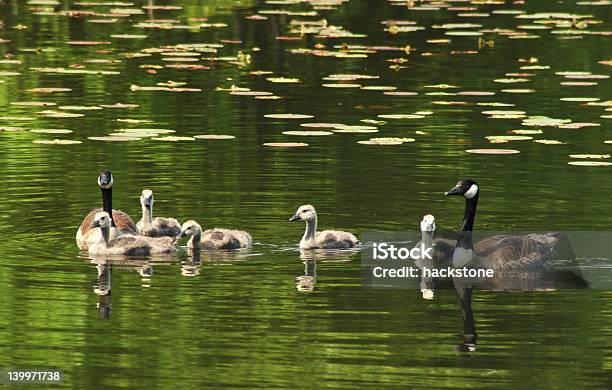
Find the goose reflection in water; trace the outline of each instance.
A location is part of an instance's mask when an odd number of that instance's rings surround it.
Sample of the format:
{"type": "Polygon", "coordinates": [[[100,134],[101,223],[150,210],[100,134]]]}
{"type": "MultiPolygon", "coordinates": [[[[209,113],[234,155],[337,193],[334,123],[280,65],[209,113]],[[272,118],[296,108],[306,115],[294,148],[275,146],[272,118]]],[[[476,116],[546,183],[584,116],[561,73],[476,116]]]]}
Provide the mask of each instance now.
{"type": "Polygon", "coordinates": [[[317,273],[317,261],[324,262],[350,262],[355,252],[359,252],[359,249],[343,250],[321,250],[317,249],[313,250],[300,249],[300,258],[304,265],[304,275],[300,275],[296,277],[296,289],[300,292],[313,292],[315,288],[317,273]]]}
{"type": "MultiPolygon", "coordinates": [[[[420,286],[424,299],[433,299],[436,286],[444,287],[450,284],[455,291],[462,314],[463,326],[462,341],[455,349],[460,352],[475,352],[478,338],[472,305],[472,298],[474,290],[486,290],[500,292],[548,292],[566,288],[584,288],[589,287],[580,272],[570,243],[566,236],[560,234],[554,236],[554,247],[546,248],[546,252],[539,251],[543,247],[537,247],[538,256],[534,256],[532,252],[523,254],[519,257],[507,259],[505,263],[501,263],[492,258],[477,255],[478,251],[459,266],[453,264],[453,255],[449,255],[448,251],[436,251],[437,256],[432,259],[419,259],[415,262],[421,269],[428,268],[444,268],[449,267],[457,269],[465,267],[472,269],[490,269],[494,271],[492,277],[455,277],[446,279],[431,277],[422,277],[420,286]]],[[[471,232],[461,232],[457,241],[457,248],[461,251],[460,246],[473,247],[471,232]]],[[[439,238],[445,245],[454,241],[446,238],[439,238]]],[[[427,232],[433,233],[433,229],[422,229],[423,235],[427,232]]]]}

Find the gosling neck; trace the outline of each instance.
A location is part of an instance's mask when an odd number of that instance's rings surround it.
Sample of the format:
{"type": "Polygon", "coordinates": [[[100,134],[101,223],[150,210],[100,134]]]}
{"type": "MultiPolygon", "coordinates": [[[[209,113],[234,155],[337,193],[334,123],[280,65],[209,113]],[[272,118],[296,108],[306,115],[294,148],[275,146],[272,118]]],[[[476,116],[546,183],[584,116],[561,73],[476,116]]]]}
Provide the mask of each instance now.
{"type": "Polygon", "coordinates": [[[421,240],[424,246],[424,247],[428,248],[433,247],[433,236],[434,232],[432,231],[422,231],[422,236],[421,240]]]}
{"type": "Polygon", "coordinates": [[[304,234],[302,238],[302,242],[307,242],[313,240],[314,240],[315,234],[317,230],[317,218],[316,214],[315,214],[313,219],[307,220],[306,223],[306,229],[304,234]]]}
{"type": "Polygon", "coordinates": [[[141,222],[142,220],[142,226],[143,230],[145,230],[151,227],[152,227],[152,211],[153,205],[146,207],[145,205],[141,205],[142,209],[142,217],[141,222]]]}
{"type": "Polygon", "coordinates": [[[202,235],[201,229],[195,229],[194,233],[189,240],[186,247],[196,249],[200,249],[201,241],[201,233],[202,235]]]}
{"type": "Polygon", "coordinates": [[[112,187],[108,188],[101,188],[102,195],[103,201],[103,211],[107,212],[109,215],[111,219],[111,225],[112,227],[116,227],[115,222],[113,217],[112,200],[112,187]]]}
{"type": "Polygon", "coordinates": [[[102,227],[100,228],[101,232],[101,235],[105,245],[107,247],[109,246],[110,234],[110,228],[108,227],[102,227]]]}

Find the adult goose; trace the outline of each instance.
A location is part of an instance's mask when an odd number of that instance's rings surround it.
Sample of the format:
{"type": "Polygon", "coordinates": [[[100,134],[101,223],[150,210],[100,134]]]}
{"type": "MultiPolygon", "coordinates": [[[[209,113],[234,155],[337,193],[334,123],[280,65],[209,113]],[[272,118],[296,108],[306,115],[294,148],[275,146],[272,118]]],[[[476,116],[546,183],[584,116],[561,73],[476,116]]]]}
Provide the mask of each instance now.
{"type": "Polygon", "coordinates": [[[472,234],[480,190],[479,185],[472,179],[462,179],[450,190],[444,195],[456,195],[465,197],[465,206],[464,215],[458,240],[452,256],[452,262],[455,267],[462,267],[470,263],[493,269],[523,269],[542,266],[545,260],[551,256],[555,248],[565,235],[555,232],[539,234],[530,234],[525,236],[509,235],[498,235],[490,237],[473,244],[472,239],[472,234]]]}
{"type": "Polygon", "coordinates": [[[100,231],[91,227],[95,217],[98,212],[104,211],[108,213],[111,219],[110,237],[113,238],[123,234],[137,234],[138,231],[135,223],[129,215],[119,210],[112,208],[112,198],[113,176],[110,170],[104,170],[100,172],[98,179],[98,185],[102,193],[103,207],[92,209],[85,217],[76,234],[76,242],[79,249],[83,250],[88,249],[89,244],[99,241],[100,235],[100,231]]]}
{"type": "Polygon", "coordinates": [[[289,220],[290,222],[297,221],[306,221],[306,230],[300,242],[300,249],[343,249],[355,247],[360,242],[352,233],[334,230],[317,231],[317,215],[313,205],[303,205],[298,208],[296,212],[289,220]]]}
{"type": "Polygon", "coordinates": [[[158,217],[153,219],[152,214],[154,200],[153,193],[151,190],[146,189],[141,192],[140,200],[142,211],[142,219],[137,223],[137,227],[141,235],[152,237],[176,237],[180,235],[181,229],[180,223],[175,218],[164,218],[158,217]]]}

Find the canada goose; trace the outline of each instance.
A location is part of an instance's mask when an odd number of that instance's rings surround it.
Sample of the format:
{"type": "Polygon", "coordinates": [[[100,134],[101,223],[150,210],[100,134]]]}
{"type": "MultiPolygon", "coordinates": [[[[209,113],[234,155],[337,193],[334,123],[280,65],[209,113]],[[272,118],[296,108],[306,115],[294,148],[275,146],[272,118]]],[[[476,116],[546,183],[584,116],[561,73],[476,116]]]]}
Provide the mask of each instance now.
{"type": "Polygon", "coordinates": [[[462,267],[474,260],[481,265],[493,269],[519,269],[541,266],[564,236],[560,233],[529,234],[525,236],[507,235],[498,235],[487,238],[478,242],[474,245],[472,241],[472,234],[479,195],[479,186],[473,179],[459,180],[451,190],[447,191],[444,195],[462,195],[466,199],[464,215],[458,240],[452,256],[452,262],[455,267],[462,267]]]}
{"type": "Polygon", "coordinates": [[[252,240],[250,234],[244,231],[218,228],[210,229],[203,232],[201,226],[193,220],[189,220],[183,224],[181,228],[180,237],[191,236],[186,246],[191,249],[204,249],[208,250],[215,249],[234,249],[247,248],[251,246],[252,240]]]}
{"type": "Polygon", "coordinates": [[[175,218],[162,218],[158,217],[154,219],[152,217],[152,212],[154,199],[152,190],[144,189],[140,197],[140,201],[142,209],[142,219],[137,223],[137,227],[141,235],[152,237],[160,237],[164,236],[171,237],[176,237],[180,235],[181,229],[180,223],[175,218]]]}
{"type": "Polygon", "coordinates": [[[137,234],[137,229],[136,225],[129,215],[119,210],[112,208],[112,194],[113,178],[112,173],[108,170],[104,170],[100,172],[98,179],[98,184],[102,192],[103,208],[96,208],[91,210],[84,219],[76,234],[76,238],[77,246],[82,250],[87,249],[90,244],[99,241],[100,237],[100,233],[98,229],[92,229],[91,226],[97,213],[101,211],[106,211],[110,216],[112,213],[110,236],[111,239],[124,234],[137,234]]]}
{"type": "Polygon", "coordinates": [[[168,237],[151,238],[127,234],[122,235],[113,239],[110,238],[110,232],[112,224],[112,220],[107,212],[104,211],[96,213],[91,228],[99,228],[101,234],[98,241],[89,245],[89,254],[96,254],[120,255],[137,256],[146,256],[157,253],[167,253],[171,252],[175,249],[174,244],[175,240],[168,237]]]}
{"type": "Polygon", "coordinates": [[[352,233],[342,231],[328,230],[317,232],[317,215],[313,205],[303,205],[298,208],[296,212],[289,220],[290,222],[302,220],[306,222],[306,230],[300,242],[300,249],[340,249],[351,248],[360,243],[352,233]]]}

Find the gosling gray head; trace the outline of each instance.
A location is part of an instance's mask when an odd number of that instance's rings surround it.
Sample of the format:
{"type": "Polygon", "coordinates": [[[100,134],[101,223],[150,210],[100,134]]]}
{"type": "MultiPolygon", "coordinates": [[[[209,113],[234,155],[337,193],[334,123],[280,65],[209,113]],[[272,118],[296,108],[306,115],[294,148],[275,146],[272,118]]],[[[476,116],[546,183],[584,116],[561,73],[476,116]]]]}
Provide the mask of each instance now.
{"type": "Polygon", "coordinates": [[[199,224],[195,221],[193,220],[189,220],[185,222],[182,224],[181,229],[180,237],[191,236],[199,232],[201,232],[201,228],[199,224]]]}
{"type": "Polygon", "coordinates": [[[153,192],[151,190],[145,189],[144,191],[143,189],[141,196],[140,195],[140,200],[142,207],[147,208],[145,209],[151,210],[154,200],[153,196],[153,192]]]}
{"type": "Polygon", "coordinates": [[[462,195],[467,199],[471,199],[475,197],[479,194],[479,186],[474,180],[470,179],[460,179],[457,183],[453,188],[445,193],[445,195],[462,195]]]}
{"type": "Polygon", "coordinates": [[[314,220],[316,217],[316,213],[314,208],[312,205],[306,204],[308,205],[303,205],[298,208],[296,212],[289,220],[289,222],[297,221],[301,220],[302,221],[307,221],[314,220]]]}
{"type": "Polygon", "coordinates": [[[96,214],[92,223],[90,227],[93,228],[110,228],[112,225],[112,221],[108,213],[103,211],[96,213],[96,214]]]}
{"type": "Polygon", "coordinates": [[[108,189],[112,188],[113,182],[113,177],[111,171],[107,170],[102,170],[100,173],[97,181],[100,188],[104,189],[108,189]]]}
{"type": "Polygon", "coordinates": [[[421,222],[421,231],[424,232],[434,232],[436,228],[434,215],[428,214],[423,217],[423,218],[421,222]]]}

